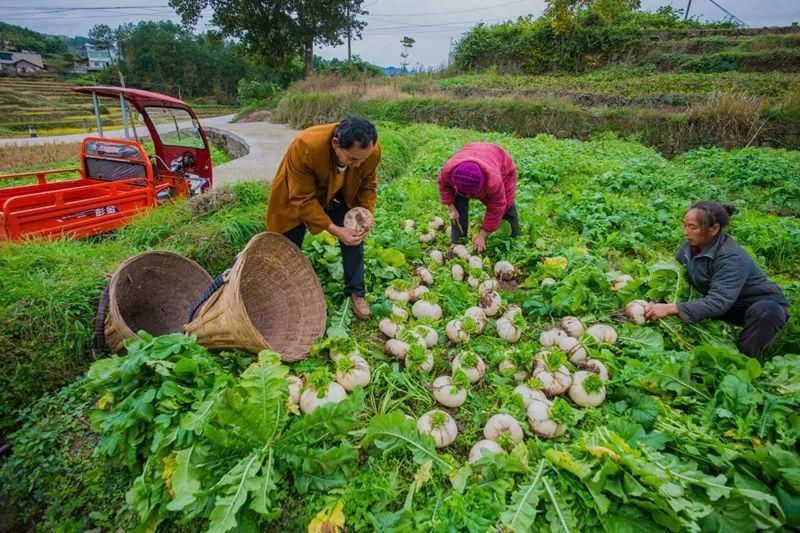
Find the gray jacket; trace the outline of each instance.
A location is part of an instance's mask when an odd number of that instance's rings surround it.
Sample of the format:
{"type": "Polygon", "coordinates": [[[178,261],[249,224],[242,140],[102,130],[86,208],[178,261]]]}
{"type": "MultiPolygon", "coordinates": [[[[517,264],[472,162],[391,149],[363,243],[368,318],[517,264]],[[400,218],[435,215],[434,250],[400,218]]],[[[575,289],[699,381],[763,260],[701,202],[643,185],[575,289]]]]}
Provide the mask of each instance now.
{"type": "Polygon", "coordinates": [[[705,296],[698,299],[677,304],[679,315],[686,323],[694,323],[706,318],[720,317],[733,309],[745,309],[759,300],[771,300],[788,307],[788,302],[780,289],[775,283],[771,282],[748,254],[733,238],[721,231],[708,246],[702,249],[698,255],[691,257],[691,245],[684,242],[676,257],[686,268],[686,272],[689,282],[705,296]]]}

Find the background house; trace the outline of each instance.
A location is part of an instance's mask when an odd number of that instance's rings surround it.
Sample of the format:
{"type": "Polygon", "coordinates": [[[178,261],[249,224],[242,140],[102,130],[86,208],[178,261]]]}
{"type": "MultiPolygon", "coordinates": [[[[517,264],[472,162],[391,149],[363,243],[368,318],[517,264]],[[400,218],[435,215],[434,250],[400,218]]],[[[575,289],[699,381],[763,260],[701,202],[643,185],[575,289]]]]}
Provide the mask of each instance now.
{"type": "Polygon", "coordinates": [[[84,46],[88,63],[88,71],[99,71],[111,65],[116,60],[116,54],[113,49],[99,48],[87,42],[84,46]]]}
{"type": "Polygon", "coordinates": [[[25,50],[17,52],[6,49],[0,49],[0,71],[18,74],[34,74],[43,71],[45,68],[41,55],[37,53],[25,50]]]}

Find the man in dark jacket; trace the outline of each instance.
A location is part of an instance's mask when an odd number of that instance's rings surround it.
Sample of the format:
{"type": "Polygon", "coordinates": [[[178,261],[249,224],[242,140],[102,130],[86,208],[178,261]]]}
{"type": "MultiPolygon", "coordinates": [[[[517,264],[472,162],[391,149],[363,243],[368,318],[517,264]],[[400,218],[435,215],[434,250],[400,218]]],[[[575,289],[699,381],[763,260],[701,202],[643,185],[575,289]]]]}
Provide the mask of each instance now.
{"type": "Polygon", "coordinates": [[[778,285],[771,282],[742,247],[731,237],[721,230],[728,224],[730,215],[735,211],[735,207],[708,201],[694,203],[684,216],[684,233],[686,240],[677,254],[677,259],[685,266],[689,282],[705,296],[695,300],[673,304],[649,303],[646,313],[647,318],[656,319],[676,314],[684,321],[691,324],[707,318],[717,318],[744,327],[738,342],[739,351],[749,356],[758,357],[769,343],[773,341],[788,319],[787,308],[789,304],[778,285]]]}

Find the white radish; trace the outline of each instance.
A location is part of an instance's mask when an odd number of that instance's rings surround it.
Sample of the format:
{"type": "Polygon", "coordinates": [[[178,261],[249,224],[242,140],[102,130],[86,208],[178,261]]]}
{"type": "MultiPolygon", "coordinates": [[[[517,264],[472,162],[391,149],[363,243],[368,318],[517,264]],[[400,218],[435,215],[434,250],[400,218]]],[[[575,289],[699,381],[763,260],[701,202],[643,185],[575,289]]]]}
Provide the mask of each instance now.
{"type": "Polygon", "coordinates": [[[423,243],[429,243],[434,241],[436,236],[436,231],[429,230],[419,236],[419,241],[423,243]]]}
{"type": "Polygon", "coordinates": [[[431,250],[429,254],[429,256],[434,263],[438,265],[443,265],[445,261],[444,256],[444,254],[439,250],[431,250]]]}
{"type": "Polygon", "coordinates": [[[474,306],[467,309],[464,316],[471,318],[475,325],[477,333],[482,333],[488,323],[488,319],[483,309],[477,306],[474,306]]]}
{"type": "Polygon", "coordinates": [[[606,399],[606,389],[602,379],[600,376],[592,372],[581,370],[573,374],[573,381],[568,393],[573,402],[578,405],[584,407],[592,407],[600,405],[606,399]]]}
{"type": "Polygon", "coordinates": [[[457,257],[464,260],[468,260],[471,255],[467,247],[460,244],[453,247],[452,251],[455,255],[457,257]]]}
{"type": "Polygon", "coordinates": [[[517,342],[521,337],[522,329],[515,326],[512,320],[503,317],[497,320],[495,324],[498,337],[508,342],[513,343],[517,342]]]}
{"type": "Polygon", "coordinates": [[[432,273],[427,268],[423,266],[418,266],[414,271],[415,276],[419,279],[422,284],[429,286],[433,284],[435,279],[432,273]]]}
{"type": "Polygon", "coordinates": [[[488,455],[501,454],[506,453],[500,445],[494,441],[486,439],[478,441],[470,450],[468,460],[469,464],[475,462],[488,455]]]}
{"type": "Polygon", "coordinates": [[[525,381],[528,377],[527,371],[518,368],[516,364],[510,359],[505,359],[500,362],[498,366],[498,370],[501,375],[507,376],[512,375],[514,380],[517,382],[525,381]]]}
{"type": "Polygon", "coordinates": [[[346,391],[351,391],[358,386],[366,386],[370,381],[370,367],[364,358],[358,355],[349,355],[337,361],[336,366],[336,380],[346,391]]]}
{"type": "Polygon", "coordinates": [[[479,295],[490,291],[495,291],[499,289],[499,284],[497,280],[493,278],[482,281],[478,288],[479,295]]]}
{"type": "Polygon", "coordinates": [[[633,300],[626,305],[624,309],[624,313],[628,320],[630,322],[637,325],[644,325],[647,321],[645,314],[647,302],[643,300],[633,300]]]}
{"type": "Polygon", "coordinates": [[[470,274],[467,279],[467,284],[471,287],[476,289],[479,287],[480,283],[480,279],[470,274]]]}
{"type": "Polygon", "coordinates": [[[562,318],[561,327],[570,337],[579,338],[584,331],[584,326],[578,318],[571,316],[567,316],[562,318]]]}
{"type": "Polygon", "coordinates": [[[384,296],[388,299],[394,302],[401,303],[407,303],[410,299],[410,291],[396,288],[396,287],[391,285],[385,289],[384,296]]]}
{"type": "Polygon", "coordinates": [[[567,333],[562,330],[558,328],[553,328],[543,332],[540,336],[540,343],[542,347],[548,347],[557,346],[560,340],[567,337],[567,333]]]}
{"type": "Polygon", "coordinates": [[[460,369],[465,373],[470,383],[476,383],[482,378],[485,372],[485,364],[481,357],[473,353],[458,354],[453,360],[451,365],[453,372],[454,372],[460,369]]]}
{"type": "Polygon", "coordinates": [[[429,291],[428,287],[424,285],[419,285],[410,291],[410,302],[416,302],[420,300],[424,294],[428,293],[429,291]]]}
{"type": "Polygon", "coordinates": [[[477,270],[482,270],[484,266],[482,259],[478,256],[470,256],[468,260],[468,265],[470,269],[477,270]]]}
{"type": "Polygon", "coordinates": [[[554,279],[549,277],[545,277],[547,278],[542,279],[541,284],[542,287],[551,286],[555,285],[558,282],[554,279]]]}
{"type": "Polygon", "coordinates": [[[578,365],[581,369],[598,374],[604,382],[609,380],[609,374],[607,369],[605,365],[602,361],[595,359],[587,359],[587,360],[579,362],[578,365]]]}
{"type": "Polygon", "coordinates": [[[346,212],[343,223],[344,227],[355,230],[363,234],[366,234],[370,232],[374,226],[374,218],[371,212],[367,209],[363,207],[355,207],[346,212]]]}
{"type": "Polygon", "coordinates": [[[496,442],[500,436],[504,434],[508,436],[515,445],[523,440],[524,434],[522,429],[518,421],[510,415],[506,414],[495,414],[487,422],[484,428],[484,434],[485,438],[496,442]]]}
{"type": "Polygon", "coordinates": [[[521,397],[526,408],[526,410],[534,399],[547,400],[546,395],[540,390],[536,390],[531,388],[525,384],[520,384],[512,391],[521,397]]]}
{"type": "Polygon", "coordinates": [[[405,364],[408,368],[426,373],[430,372],[433,368],[434,364],[434,359],[433,354],[420,345],[414,345],[408,352],[405,357],[405,364]]]}
{"type": "Polygon", "coordinates": [[[456,439],[458,432],[455,420],[448,414],[438,409],[434,409],[421,416],[417,423],[417,427],[419,432],[433,437],[436,448],[442,448],[448,446],[456,439]]]}
{"type": "Polygon", "coordinates": [[[587,334],[594,338],[597,342],[602,343],[615,344],[617,340],[617,334],[613,327],[602,324],[596,324],[589,327],[586,331],[587,334]]]}
{"type": "Polygon", "coordinates": [[[519,306],[512,304],[507,307],[505,312],[503,313],[502,317],[507,319],[513,321],[516,316],[522,314],[522,310],[519,306]]]}
{"type": "Polygon", "coordinates": [[[440,217],[436,215],[433,220],[428,223],[428,226],[429,230],[439,230],[443,228],[445,223],[444,224],[444,220],[440,217]]]}
{"type": "Polygon", "coordinates": [[[408,352],[411,347],[410,343],[397,339],[389,339],[385,345],[385,349],[386,353],[393,356],[397,358],[404,358],[408,352]]]}
{"type": "Polygon", "coordinates": [[[451,274],[454,281],[463,281],[465,274],[464,270],[462,266],[458,264],[454,264],[451,268],[451,274]]]}
{"type": "MultiPolygon", "coordinates": [[[[565,365],[559,363],[558,359],[554,359],[556,355],[546,352],[542,352],[535,357],[533,376],[542,383],[542,391],[549,397],[560,395],[567,391],[572,382],[570,371],[565,365]]],[[[564,358],[559,353],[559,357],[564,358]]]]}
{"type": "Polygon", "coordinates": [[[583,360],[587,359],[587,352],[584,346],[580,342],[579,340],[573,337],[562,337],[559,341],[558,346],[560,350],[567,354],[571,363],[576,364],[583,360]]]}
{"type": "Polygon", "coordinates": [[[516,275],[516,270],[514,266],[509,262],[505,261],[498,261],[494,266],[494,272],[497,279],[504,281],[508,281],[513,280],[516,275]]]}
{"type": "Polygon", "coordinates": [[[456,319],[450,321],[446,326],[446,334],[452,343],[456,344],[469,341],[470,337],[464,328],[461,320],[456,319]]]}
{"type": "Polygon", "coordinates": [[[286,380],[288,383],[289,397],[288,402],[290,410],[296,413],[296,409],[299,408],[299,403],[302,389],[304,384],[302,379],[299,376],[286,376],[286,380]]]}
{"type": "Polygon", "coordinates": [[[402,330],[398,332],[397,338],[400,340],[405,342],[412,346],[415,345],[419,345],[424,347],[428,346],[424,338],[416,328],[411,329],[407,328],[403,328],[402,330]]]}
{"type": "Polygon", "coordinates": [[[461,389],[454,385],[450,376],[439,376],[434,381],[432,385],[432,393],[437,402],[447,407],[453,408],[460,407],[466,401],[467,393],[466,389],[461,389]]]}
{"type": "Polygon", "coordinates": [[[379,323],[379,328],[382,333],[387,337],[391,339],[395,338],[400,327],[399,324],[390,318],[387,317],[382,319],[379,323]]]}
{"type": "Polygon", "coordinates": [[[553,403],[548,400],[534,399],[527,408],[527,414],[529,423],[532,429],[539,437],[547,439],[551,438],[555,438],[564,434],[567,428],[551,419],[551,411],[553,403]]]}
{"type": "Polygon", "coordinates": [[[300,408],[303,413],[307,414],[312,412],[317,408],[323,405],[333,403],[338,403],[345,399],[347,394],[344,388],[338,383],[332,382],[327,385],[324,393],[319,397],[318,391],[312,387],[306,388],[302,393],[300,399],[300,408]]]}
{"type": "Polygon", "coordinates": [[[502,305],[502,299],[498,292],[493,291],[489,291],[482,294],[479,301],[479,305],[484,311],[486,315],[490,317],[494,316],[499,312],[502,305]]]}
{"type": "Polygon", "coordinates": [[[435,320],[441,319],[443,315],[441,307],[438,304],[422,299],[413,304],[412,313],[415,318],[429,318],[435,320]]]}
{"type": "Polygon", "coordinates": [[[403,306],[396,304],[392,304],[392,313],[393,317],[402,322],[407,321],[410,315],[407,309],[403,306]]]}
{"type": "Polygon", "coordinates": [[[410,219],[406,219],[404,222],[404,231],[408,232],[412,232],[415,228],[415,223],[414,221],[410,219]]]}
{"type": "Polygon", "coordinates": [[[425,325],[418,325],[414,328],[414,332],[418,334],[424,341],[426,347],[430,348],[438,344],[439,339],[438,334],[435,329],[429,326],[425,325]]]}

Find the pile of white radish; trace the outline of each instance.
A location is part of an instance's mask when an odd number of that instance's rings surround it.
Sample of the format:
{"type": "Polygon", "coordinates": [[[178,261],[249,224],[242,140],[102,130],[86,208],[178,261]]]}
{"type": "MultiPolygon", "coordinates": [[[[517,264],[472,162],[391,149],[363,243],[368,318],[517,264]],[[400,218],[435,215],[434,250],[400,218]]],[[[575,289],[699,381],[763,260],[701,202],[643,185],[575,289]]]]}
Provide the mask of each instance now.
{"type": "Polygon", "coordinates": [[[296,376],[288,376],[287,380],[289,387],[289,409],[295,413],[297,406],[305,414],[312,412],[320,406],[331,403],[338,403],[346,398],[347,392],[352,391],[360,386],[365,387],[370,383],[371,375],[369,364],[362,356],[356,343],[351,339],[338,339],[330,344],[330,356],[334,365],[335,381],[331,381],[328,373],[322,378],[318,377],[304,380],[296,376]]]}
{"type": "MultiPolygon", "coordinates": [[[[493,264],[483,257],[474,254],[464,245],[454,245],[449,252],[428,249],[426,264],[413,269],[414,283],[396,283],[385,290],[385,295],[392,303],[392,315],[381,320],[379,326],[386,339],[386,352],[400,359],[408,372],[433,372],[436,360],[431,348],[439,343],[439,324],[444,324],[444,335],[454,352],[450,375],[436,376],[431,385],[432,396],[442,409],[457,409],[466,402],[470,388],[479,384],[489,370],[485,361],[468,347],[472,338],[492,327],[498,338],[512,344],[520,341],[527,327],[520,307],[504,304],[500,289],[524,276],[511,262],[501,260],[493,264]],[[446,316],[445,309],[439,305],[437,291],[433,288],[437,275],[445,275],[457,283],[465,283],[478,292],[476,304],[455,316],[446,316]],[[408,318],[419,320],[417,325],[407,325],[408,318]]],[[[597,324],[586,327],[578,317],[563,317],[559,325],[541,333],[539,337],[542,350],[534,356],[527,348],[512,348],[499,363],[498,372],[517,383],[514,392],[520,396],[525,407],[531,430],[542,438],[554,438],[564,434],[574,413],[567,397],[577,406],[588,407],[600,405],[605,399],[608,371],[601,361],[589,358],[589,350],[597,344],[614,344],[618,337],[612,326],[597,324]]],[[[470,449],[469,462],[475,462],[488,455],[506,453],[524,439],[524,432],[518,420],[507,413],[493,415],[485,425],[483,438],[470,449]]],[[[446,447],[456,440],[458,429],[452,416],[443,410],[435,409],[423,415],[417,421],[418,431],[432,436],[437,447],[446,447]]],[[[420,226],[419,241],[431,244],[447,224],[439,216],[420,226]]],[[[615,290],[620,290],[631,278],[620,276],[614,283],[615,290]]],[[[552,277],[541,280],[542,287],[558,284],[552,277]]],[[[415,223],[409,220],[405,225],[406,231],[414,231],[415,223]]],[[[357,360],[342,364],[358,369],[357,360]]],[[[638,309],[629,309],[631,315],[639,316],[638,309]]]]}

